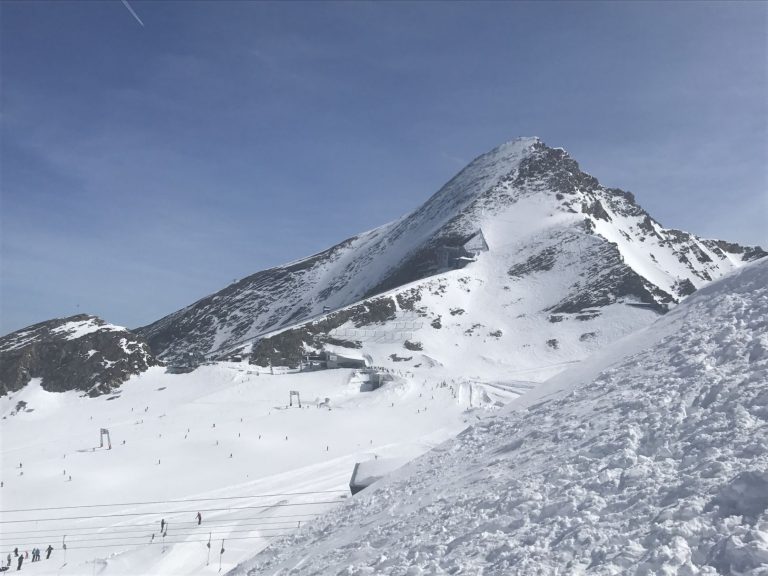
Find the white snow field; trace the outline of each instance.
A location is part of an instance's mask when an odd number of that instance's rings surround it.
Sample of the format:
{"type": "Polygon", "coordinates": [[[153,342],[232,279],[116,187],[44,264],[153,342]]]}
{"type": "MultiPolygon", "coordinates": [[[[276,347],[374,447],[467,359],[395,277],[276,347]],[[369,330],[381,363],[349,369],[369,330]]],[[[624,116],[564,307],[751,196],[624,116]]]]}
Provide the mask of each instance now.
{"type": "Polygon", "coordinates": [[[315,520],[298,534],[276,540],[270,547],[231,572],[237,575],[278,575],[342,574],[346,575],[533,574],[768,574],[768,262],[764,259],[698,291],[652,325],[624,339],[510,404],[503,413],[474,422],[468,429],[315,520]]]}
{"type": "Polygon", "coordinates": [[[163,575],[216,573],[234,567],[279,535],[295,531],[300,525],[349,497],[349,483],[355,463],[378,458],[414,458],[458,433],[471,421],[515,397],[515,393],[491,387],[440,381],[404,373],[374,392],[360,392],[361,382],[350,369],[273,376],[245,363],[217,363],[183,375],[166,374],[161,367],[133,377],[112,395],[89,399],[76,392],[49,393],[35,380],[19,392],[0,398],[0,421],[3,487],[0,491],[0,565],[16,546],[23,552],[55,546],[51,559],[33,563],[25,559],[21,572],[33,574],[88,574],[163,575]],[[112,448],[100,447],[100,428],[109,430],[112,448]],[[290,390],[299,391],[302,408],[288,406],[290,390]],[[169,523],[165,539],[160,535],[161,518],[169,523]],[[199,527],[195,517],[199,510],[203,518],[199,527]],[[207,543],[211,533],[210,565],[207,543]],[[225,554],[219,555],[223,538],[225,554]]]}

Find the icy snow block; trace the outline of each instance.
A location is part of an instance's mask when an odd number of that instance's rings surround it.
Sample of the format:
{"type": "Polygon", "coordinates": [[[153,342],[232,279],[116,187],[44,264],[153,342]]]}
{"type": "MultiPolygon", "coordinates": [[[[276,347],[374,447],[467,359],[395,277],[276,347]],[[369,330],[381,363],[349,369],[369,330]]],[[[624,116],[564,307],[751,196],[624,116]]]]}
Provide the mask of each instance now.
{"type": "Polygon", "coordinates": [[[409,460],[404,458],[388,458],[386,459],[378,459],[361,462],[355,464],[349,485],[352,495],[354,495],[388,474],[404,465],[409,460]]]}

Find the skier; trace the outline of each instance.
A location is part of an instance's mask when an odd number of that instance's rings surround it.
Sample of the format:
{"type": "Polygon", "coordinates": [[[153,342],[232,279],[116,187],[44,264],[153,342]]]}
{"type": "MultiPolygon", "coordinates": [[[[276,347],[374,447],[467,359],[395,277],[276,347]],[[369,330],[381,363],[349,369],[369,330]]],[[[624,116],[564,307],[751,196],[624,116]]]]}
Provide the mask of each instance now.
{"type": "Polygon", "coordinates": [[[19,556],[18,547],[16,547],[13,552],[14,552],[14,557],[18,557],[19,556]]]}
{"type": "Polygon", "coordinates": [[[21,566],[22,566],[24,560],[24,556],[20,554],[18,558],[17,571],[21,570],[21,566]]]}
{"type": "Polygon", "coordinates": [[[196,517],[198,525],[198,526],[202,524],[201,523],[202,517],[200,512],[198,512],[196,517]]]}
{"type": "Polygon", "coordinates": [[[53,548],[50,544],[46,550],[47,554],[45,559],[49,559],[51,554],[53,550],[53,548]]]}
{"type": "Polygon", "coordinates": [[[10,552],[7,557],[7,567],[9,568],[11,564],[12,560],[10,552]]]}
{"type": "Polygon", "coordinates": [[[164,530],[165,524],[165,520],[163,519],[161,519],[161,528],[160,532],[162,533],[164,530]]]}

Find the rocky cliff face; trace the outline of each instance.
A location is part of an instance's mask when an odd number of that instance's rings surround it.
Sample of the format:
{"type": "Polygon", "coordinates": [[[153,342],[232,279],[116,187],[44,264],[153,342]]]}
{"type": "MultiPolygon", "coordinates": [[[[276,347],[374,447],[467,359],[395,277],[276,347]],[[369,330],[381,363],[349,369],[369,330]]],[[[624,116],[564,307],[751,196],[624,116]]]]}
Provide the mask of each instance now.
{"type": "Polygon", "coordinates": [[[107,393],[118,387],[132,375],[138,374],[159,363],[152,354],[144,340],[124,328],[108,324],[96,317],[83,314],[61,319],[56,319],[33,325],[0,338],[0,395],[19,390],[33,378],[42,378],[42,388],[51,391],[81,390],[91,396],[107,393]]]}
{"type": "MultiPolygon", "coordinates": [[[[424,294],[441,284],[443,291],[483,285],[497,316],[509,316],[511,303],[502,309],[499,298],[514,292],[518,300],[533,304],[517,314],[541,314],[558,319],[568,314],[595,315],[599,308],[627,301],[659,311],[673,305],[700,286],[747,262],[766,255],[762,249],[696,237],[692,234],[662,227],[636,203],[632,193],[600,186],[597,179],[581,171],[576,161],[561,149],[548,147],[536,138],[522,138],[503,145],[475,159],[416,211],[394,222],[352,238],[304,260],[259,272],[137,331],[159,357],[173,361],[191,352],[215,357],[223,356],[240,346],[293,326],[313,325],[327,317],[328,310],[338,311],[377,295],[411,289],[409,283],[422,282],[417,292],[424,294]],[[517,293],[524,288],[537,291],[527,280],[546,278],[546,303],[535,293],[517,293]],[[481,235],[488,242],[486,255],[467,249],[481,235]],[[453,273],[466,265],[464,276],[453,273]]],[[[440,324],[441,309],[423,301],[421,306],[423,317],[440,324]]],[[[466,331],[478,323],[465,315],[466,331]]]]}

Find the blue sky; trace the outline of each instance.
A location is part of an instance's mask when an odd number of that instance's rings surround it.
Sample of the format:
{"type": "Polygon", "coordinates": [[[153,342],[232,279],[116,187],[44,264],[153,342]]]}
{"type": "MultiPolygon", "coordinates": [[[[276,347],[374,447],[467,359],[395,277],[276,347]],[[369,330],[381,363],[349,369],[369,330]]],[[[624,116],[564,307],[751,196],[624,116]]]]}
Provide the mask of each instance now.
{"type": "Polygon", "coordinates": [[[88,311],[130,328],[146,324],[255,271],[313,253],[361,231],[383,224],[418,206],[473,157],[513,137],[536,135],[552,146],[562,146],[604,184],[628,189],[661,224],[734,241],[768,245],[768,43],[768,3],[604,2],[405,2],[130,2],[146,26],[141,26],[119,0],[57,2],[1,2],[0,13],[2,157],[0,334],[53,317],[88,311]]]}

